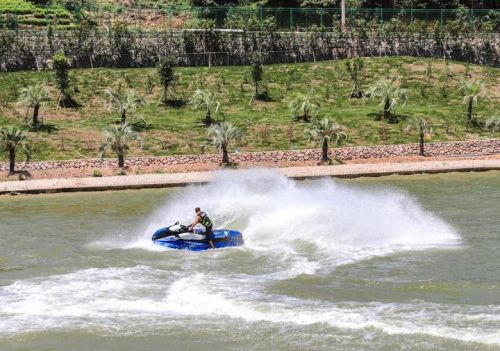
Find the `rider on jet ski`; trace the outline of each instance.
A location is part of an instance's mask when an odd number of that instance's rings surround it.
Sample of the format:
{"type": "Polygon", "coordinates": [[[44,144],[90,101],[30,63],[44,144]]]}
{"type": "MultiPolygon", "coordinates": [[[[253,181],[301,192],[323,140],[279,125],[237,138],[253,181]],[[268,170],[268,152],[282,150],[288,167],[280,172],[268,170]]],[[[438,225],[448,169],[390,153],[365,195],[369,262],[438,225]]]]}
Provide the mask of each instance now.
{"type": "Polygon", "coordinates": [[[194,220],[193,222],[188,228],[189,231],[192,231],[193,229],[198,223],[205,227],[205,232],[206,238],[213,249],[215,247],[213,243],[212,223],[208,216],[207,216],[205,212],[202,212],[200,208],[196,206],[195,211],[196,215],[194,220]]]}

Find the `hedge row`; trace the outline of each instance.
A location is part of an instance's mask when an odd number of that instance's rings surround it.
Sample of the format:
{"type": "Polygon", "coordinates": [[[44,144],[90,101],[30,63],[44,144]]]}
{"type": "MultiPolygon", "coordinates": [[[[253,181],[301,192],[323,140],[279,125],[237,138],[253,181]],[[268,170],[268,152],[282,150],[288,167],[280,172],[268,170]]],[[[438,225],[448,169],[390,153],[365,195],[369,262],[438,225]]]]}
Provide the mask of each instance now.
{"type": "Polygon", "coordinates": [[[230,32],[210,31],[157,32],[130,31],[122,25],[103,33],[93,28],[83,28],[77,31],[50,31],[42,33],[38,31],[24,32],[0,31],[0,70],[4,71],[42,69],[48,66],[48,62],[55,52],[62,48],[70,59],[72,67],[150,67],[155,66],[159,58],[169,54],[178,57],[180,66],[212,65],[237,65],[248,64],[248,58],[255,50],[265,53],[267,63],[281,63],[339,59],[357,56],[407,56],[444,58],[500,67],[500,34],[472,33],[456,36],[434,33],[390,33],[359,31],[325,33],[319,32],[297,33],[230,32]]]}

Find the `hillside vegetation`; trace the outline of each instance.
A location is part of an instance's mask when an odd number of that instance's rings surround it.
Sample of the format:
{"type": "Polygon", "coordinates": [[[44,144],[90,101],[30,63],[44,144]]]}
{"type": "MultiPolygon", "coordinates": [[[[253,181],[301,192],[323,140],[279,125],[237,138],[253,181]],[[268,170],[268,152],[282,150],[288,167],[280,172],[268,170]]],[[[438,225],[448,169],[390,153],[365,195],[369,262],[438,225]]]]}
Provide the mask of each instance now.
{"type": "Polygon", "coordinates": [[[0,0],[0,28],[16,29],[20,27],[44,27],[49,25],[49,24],[54,26],[54,28],[64,29],[71,28],[72,19],[74,19],[74,16],[71,12],[61,5],[57,4],[50,6],[37,6],[31,2],[23,0],[0,0]]]}
{"type": "MultiPolygon", "coordinates": [[[[340,22],[339,1],[312,0],[292,1],[237,1],[131,0],[110,1],[106,0],[55,0],[39,1],[17,0],[0,0],[0,27],[13,30],[24,29],[38,29],[50,26],[53,29],[74,29],[83,24],[106,29],[111,26],[122,23],[132,28],[145,30],[186,29],[236,28],[254,31],[325,30],[339,30],[340,22]]],[[[438,2],[425,0],[409,2],[405,1],[383,2],[383,10],[380,3],[375,1],[351,1],[347,2],[347,23],[349,27],[368,27],[375,29],[389,22],[403,30],[410,24],[417,30],[424,32],[438,28],[446,32],[463,33],[473,31],[494,32],[500,29],[500,11],[492,9],[493,3],[480,2],[481,5],[469,10],[467,1],[460,3],[456,1],[438,2]]]]}
{"type": "Polygon", "coordinates": [[[433,129],[432,141],[499,137],[498,132],[484,130],[484,122],[491,117],[499,117],[500,87],[500,69],[468,65],[459,63],[401,57],[363,59],[365,70],[360,79],[361,90],[365,91],[378,80],[395,79],[396,86],[406,89],[409,100],[405,106],[401,100],[395,110],[397,120],[394,124],[381,117],[380,99],[348,99],[353,85],[345,68],[345,61],[332,61],[316,63],[268,65],[263,67],[264,74],[260,89],[268,101],[252,100],[254,90],[249,67],[177,68],[174,87],[168,91],[168,105],[158,104],[163,92],[156,69],[79,69],[70,71],[71,96],[81,106],[77,108],[57,107],[58,96],[53,71],[32,71],[5,73],[0,74],[0,126],[9,124],[24,125],[33,144],[33,160],[96,157],[102,138],[102,131],[106,126],[120,123],[120,114],[108,104],[106,88],[124,93],[129,89],[135,90],[146,99],[146,104],[128,113],[128,120],[145,140],[145,150],[131,149],[131,155],[161,155],[198,153],[209,151],[206,141],[207,128],[203,124],[205,110],[193,108],[189,102],[196,89],[209,89],[220,103],[219,114],[213,113],[214,119],[231,121],[243,130],[244,138],[237,148],[243,151],[308,148],[312,146],[303,132],[311,123],[293,120],[289,104],[300,94],[311,94],[311,102],[319,106],[318,114],[311,112],[312,119],[328,117],[347,127],[348,138],[347,145],[362,145],[418,142],[418,136],[404,132],[407,119],[417,116],[425,117],[433,129]],[[19,100],[21,87],[46,82],[51,98],[48,104],[41,107],[39,118],[44,126],[35,132],[27,126],[32,114],[19,100]],[[466,131],[466,106],[459,88],[464,79],[471,81],[480,80],[484,86],[484,91],[473,111],[476,122],[466,131]]]}

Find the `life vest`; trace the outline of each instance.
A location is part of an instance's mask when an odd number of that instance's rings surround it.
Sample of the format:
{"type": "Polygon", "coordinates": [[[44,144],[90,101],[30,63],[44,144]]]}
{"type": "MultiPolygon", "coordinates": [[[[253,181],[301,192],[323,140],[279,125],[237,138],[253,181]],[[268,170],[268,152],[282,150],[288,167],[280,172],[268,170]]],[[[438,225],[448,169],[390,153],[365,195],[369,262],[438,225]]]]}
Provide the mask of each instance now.
{"type": "Polygon", "coordinates": [[[212,225],[212,223],[208,216],[207,216],[205,212],[201,212],[200,216],[201,220],[200,219],[200,224],[204,226],[205,228],[213,226],[212,225]]]}

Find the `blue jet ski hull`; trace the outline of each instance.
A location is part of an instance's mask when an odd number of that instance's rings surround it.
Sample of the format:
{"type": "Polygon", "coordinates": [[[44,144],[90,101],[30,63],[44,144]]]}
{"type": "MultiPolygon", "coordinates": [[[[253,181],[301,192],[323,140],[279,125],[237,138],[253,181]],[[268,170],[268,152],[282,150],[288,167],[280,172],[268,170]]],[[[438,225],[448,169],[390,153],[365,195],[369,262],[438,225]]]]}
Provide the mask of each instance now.
{"type": "MultiPolygon", "coordinates": [[[[153,236],[153,243],[160,246],[176,249],[195,251],[200,251],[207,250],[212,248],[207,240],[185,240],[177,236],[173,235],[162,237],[168,230],[168,226],[167,228],[163,228],[156,231],[153,236]],[[155,240],[156,236],[161,238],[155,240]]],[[[215,229],[213,232],[213,241],[215,248],[219,248],[241,246],[244,242],[241,232],[235,230],[219,229],[215,229]]],[[[195,229],[194,234],[204,234],[204,229],[195,229]]]]}

